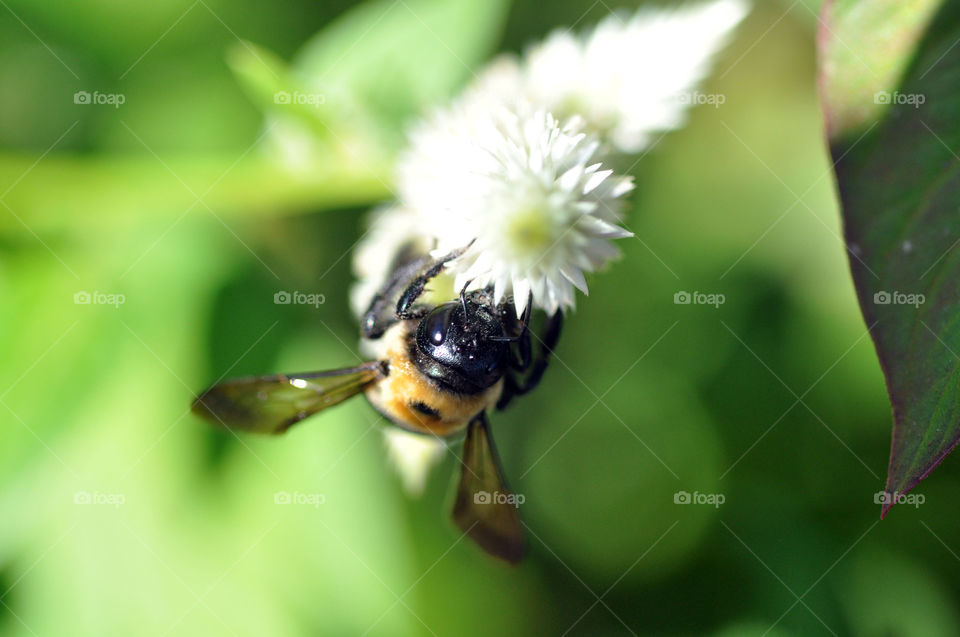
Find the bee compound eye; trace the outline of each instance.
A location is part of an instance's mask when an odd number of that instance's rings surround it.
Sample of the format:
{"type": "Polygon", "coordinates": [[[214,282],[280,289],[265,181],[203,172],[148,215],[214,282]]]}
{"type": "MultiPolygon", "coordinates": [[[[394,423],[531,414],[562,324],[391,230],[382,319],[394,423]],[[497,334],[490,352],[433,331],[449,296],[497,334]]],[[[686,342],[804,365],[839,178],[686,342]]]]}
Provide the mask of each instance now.
{"type": "Polygon", "coordinates": [[[446,339],[451,313],[456,308],[455,304],[440,306],[431,311],[423,321],[421,328],[423,331],[423,335],[429,343],[435,346],[439,346],[443,344],[446,339]]]}

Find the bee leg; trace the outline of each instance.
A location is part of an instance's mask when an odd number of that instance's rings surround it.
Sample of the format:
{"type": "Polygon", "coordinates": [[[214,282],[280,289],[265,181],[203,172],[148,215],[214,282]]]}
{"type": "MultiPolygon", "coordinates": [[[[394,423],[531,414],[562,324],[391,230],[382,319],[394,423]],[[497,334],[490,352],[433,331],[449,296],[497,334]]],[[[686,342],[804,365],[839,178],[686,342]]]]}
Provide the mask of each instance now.
{"type": "Polygon", "coordinates": [[[433,261],[427,256],[423,256],[405,263],[396,269],[373,298],[361,321],[361,332],[363,337],[369,339],[379,338],[386,330],[398,320],[395,314],[396,300],[410,284],[433,261]]]}
{"type": "Polygon", "coordinates": [[[523,314],[521,327],[520,338],[516,345],[514,352],[514,368],[519,371],[524,371],[529,368],[532,361],[532,352],[529,326],[532,310],[532,296],[523,314]]]}
{"type": "Polygon", "coordinates": [[[520,338],[515,347],[511,351],[511,368],[519,372],[525,371],[529,368],[532,361],[532,354],[529,333],[525,332],[520,338]]]}
{"type": "Polygon", "coordinates": [[[447,263],[459,257],[469,248],[469,244],[464,247],[453,251],[437,260],[412,280],[401,295],[396,304],[395,317],[402,320],[419,318],[426,314],[426,308],[414,305],[422,294],[428,282],[433,278],[440,274],[447,263]]]}
{"type": "Polygon", "coordinates": [[[532,294],[521,317],[516,317],[515,307],[511,301],[501,307],[501,318],[504,324],[504,336],[500,339],[511,343],[509,351],[510,359],[507,366],[512,370],[524,372],[529,366],[532,358],[529,330],[529,326],[532,309],[532,294]]]}
{"type": "MultiPolygon", "coordinates": [[[[513,397],[525,394],[535,388],[541,381],[546,369],[551,355],[558,342],[562,327],[563,319],[563,313],[559,311],[548,318],[547,326],[540,344],[537,358],[533,362],[528,375],[523,380],[519,380],[511,373],[505,374],[504,388],[497,405],[497,409],[504,409],[513,397]]],[[[523,368],[514,367],[518,371],[524,371],[529,365],[529,360],[523,368]]],[[[525,334],[527,342],[527,350],[529,353],[529,331],[525,334]]]]}
{"type": "Polygon", "coordinates": [[[540,344],[537,358],[533,363],[531,372],[523,382],[521,393],[527,393],[539,384],[545,371],[551,355],[559,340],[563,322],[563,315],[561,311],[556,311],[548,320],[542,339],[538,339],[540,344]]]}
{"type": "Polygon", "coordinates": [[[512,400],[514,396],[519,395],[519,387],[514,375],[508,372],[504,377],[504,385],[500,396],[496,404],[496,410],[504,410],[512,400]]]}
{"type": "Polygon", "coordinates": [[[446,263],[460,256],[470,245],[452,252],[438,260],[433,260],[428,255],[409,260],[398,267],[374,297],[361,322],[361,330],[363,338],[372,339],[379,338],[388,328],[399,320],[418,318],[425,313],[424,308],[412,306],[422,293],[428,281],[439,274],[446,263]]]}

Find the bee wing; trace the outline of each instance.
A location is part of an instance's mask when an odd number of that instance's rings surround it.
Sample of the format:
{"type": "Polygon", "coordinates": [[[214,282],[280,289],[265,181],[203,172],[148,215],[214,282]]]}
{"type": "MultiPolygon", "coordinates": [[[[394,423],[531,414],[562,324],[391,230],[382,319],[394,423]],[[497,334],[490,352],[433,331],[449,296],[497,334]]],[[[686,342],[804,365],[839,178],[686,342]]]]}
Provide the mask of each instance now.
{"type": "Polygon", "coordinates": [[[517,508],[503,478],[500,462],[490,434],[485,414],[481,413],[469,423],[463,450],[463,466],[453,511],[453,521],[488,553],[512,563],[517,563],[522,559],[526,548],[523,530],[517,508]]]}
{"type": "Polygon", "coordinates": [[[235,429],[263,433],[277,434],[285,432],[289,427],[309,416],[359,393],[383,376],[382,363],[375,361],[355,367],[329,371],[288,375],[281,374],[258,377],[249,377],[230,380],[212,386],[194,400],[191,410],[212,423],[235,429]]]}

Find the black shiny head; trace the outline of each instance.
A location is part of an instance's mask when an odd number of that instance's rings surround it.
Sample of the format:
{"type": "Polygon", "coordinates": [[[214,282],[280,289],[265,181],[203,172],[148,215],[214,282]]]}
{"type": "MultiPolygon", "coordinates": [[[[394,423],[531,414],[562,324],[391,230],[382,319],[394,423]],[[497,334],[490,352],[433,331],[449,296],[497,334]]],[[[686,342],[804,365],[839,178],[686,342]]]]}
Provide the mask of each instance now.
{"type": "Polygon", "coordinates": [[[416,361],[421,371],[441,383],[460,393],[477,393],[490,387],[502,377],[505,371],[505,358],[508,351],[508,345],[500,339],[505,331],[497,309],[469,295],[459,300],[438,306],[428,313],[419,324],[415,338],[416,361]]]}

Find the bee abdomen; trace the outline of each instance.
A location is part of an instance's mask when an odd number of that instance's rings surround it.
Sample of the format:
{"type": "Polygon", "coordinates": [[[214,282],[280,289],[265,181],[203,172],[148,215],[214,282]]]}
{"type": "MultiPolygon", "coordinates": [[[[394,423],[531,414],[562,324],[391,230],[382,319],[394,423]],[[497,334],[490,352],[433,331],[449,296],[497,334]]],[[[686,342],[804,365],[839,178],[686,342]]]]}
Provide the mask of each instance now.
{"type": "Polygon", "coordinates": [[[433,418],[440,418],[440,411],[419,400],[413,400],[408,403],[408,406],[413,410],[423,415],[433,418]]]}

